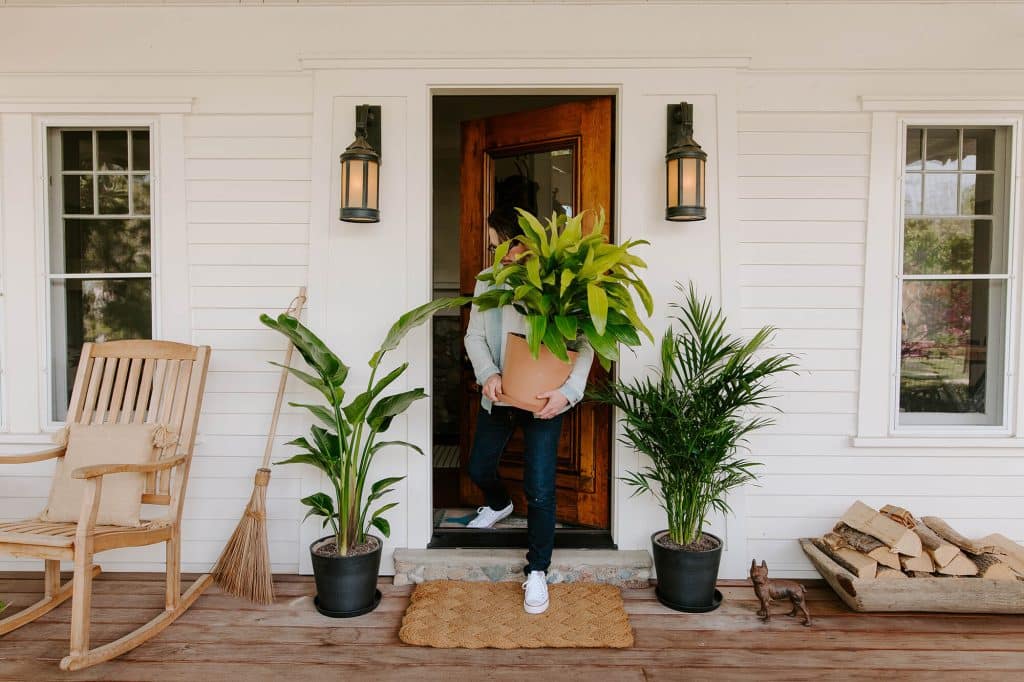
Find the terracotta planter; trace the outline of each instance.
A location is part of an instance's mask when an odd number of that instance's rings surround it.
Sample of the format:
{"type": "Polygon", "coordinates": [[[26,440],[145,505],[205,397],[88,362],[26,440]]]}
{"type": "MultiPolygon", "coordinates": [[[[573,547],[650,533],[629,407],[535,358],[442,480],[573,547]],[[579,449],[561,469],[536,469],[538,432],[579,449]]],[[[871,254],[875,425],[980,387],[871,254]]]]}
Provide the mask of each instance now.
{"type": "Polygon", "coordinates": [[[502,376],[502,402],[532,412],[537,412],[545,406],[546,401],[536,399],[536,395],[561,387],[571,372],[577,353],[569,351],[569,363],[563,362],[542,344],[538,358],[532,358],[526,338],[520,334],[507,333],[502,376]]]}

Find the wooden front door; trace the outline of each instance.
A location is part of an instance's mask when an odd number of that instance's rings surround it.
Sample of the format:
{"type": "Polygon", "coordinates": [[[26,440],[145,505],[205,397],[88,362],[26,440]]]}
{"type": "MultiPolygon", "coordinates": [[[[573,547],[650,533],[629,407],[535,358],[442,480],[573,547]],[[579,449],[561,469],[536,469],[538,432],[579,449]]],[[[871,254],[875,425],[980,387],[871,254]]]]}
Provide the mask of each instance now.
{"type": "MultiPolygon", "coordinates": [[[[472,295],[478,272],[491,265],[486,218],[497,202],[509,199],[495,195],[512,187],[518,194],[514,204],[544,217],[556,212],[574,215],[585,209],[589,212],[585,226],[591,225],[601,207],[609,217],[604,227],[611,239],[613,97],[600,97],[532,110],[468,121],[462,123],[461,200],[460,238],[461,242],[460,285],[463,294],[472,295]]],[[[557,481],[557,520],[600,529],[610,528],[610,483],[611,409],[585,400],[565,414],[558,452],[557,481]]],[[[481,395],[468,360],[464,355],[460,482],[460,495],[466,504],[483,505],[483,496],[468,476],[468,462],[481,395]]],[[[524,463],[522,434],[517,431],[502,457],[500,472],[509,489],[517,513],[526,514],[526,502],[521,483],[524,463]]],[[[595,360],[591,382],[605,375],[595,360]]],[[[468,320],[468,310],[463,312],[463,330],[468,320]]]]}

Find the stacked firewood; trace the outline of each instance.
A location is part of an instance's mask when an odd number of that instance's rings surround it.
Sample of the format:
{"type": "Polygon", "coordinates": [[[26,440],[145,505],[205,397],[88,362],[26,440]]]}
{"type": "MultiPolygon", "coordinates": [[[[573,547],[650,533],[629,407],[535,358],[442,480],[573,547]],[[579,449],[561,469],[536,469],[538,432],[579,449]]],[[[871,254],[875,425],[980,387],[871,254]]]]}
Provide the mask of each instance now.
{"type": "Polygon", "coordinates": [[[877,510],[857,500],[830,532],[812,540],[816,547],[858,578],[883,580],[928,577],[975,577],[999,580],[1024,580],[1024,547],[997,533],[974,540],[960,534],[939,517],[926,516],[919,519],[901,507],[887,505],[877,510]]]}

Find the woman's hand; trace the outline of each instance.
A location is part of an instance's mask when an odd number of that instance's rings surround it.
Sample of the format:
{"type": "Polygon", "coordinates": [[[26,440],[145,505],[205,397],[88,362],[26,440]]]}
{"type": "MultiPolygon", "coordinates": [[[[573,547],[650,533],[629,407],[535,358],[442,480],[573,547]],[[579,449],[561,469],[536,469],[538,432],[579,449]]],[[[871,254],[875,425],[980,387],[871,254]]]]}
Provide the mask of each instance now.
{"type": "Polygon", "coordinates": [[[547,404],[541,411],[534,414],[537,419],[550,419],[562,412],[569,402],[565,395],[558,389],[539,394],[536,399],[543,400],[547,400],[547,404]]]}
{"type": "Polygon", "coordinates": [[[483,395],[493,402],[499,402],[502,395],[502,379],[500,374],[496,373],[491,375],[485,382],[482,388],[483,395]]]}

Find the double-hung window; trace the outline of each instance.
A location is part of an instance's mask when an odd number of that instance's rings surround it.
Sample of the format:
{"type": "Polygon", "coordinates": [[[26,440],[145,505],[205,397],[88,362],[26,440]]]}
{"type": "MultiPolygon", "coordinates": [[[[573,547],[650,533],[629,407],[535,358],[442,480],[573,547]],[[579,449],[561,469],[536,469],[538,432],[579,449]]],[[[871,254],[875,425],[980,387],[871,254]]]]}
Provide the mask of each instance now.
{"type": "Polygon", "coordinates": [[[48,272],[51,418],[56,421],[63,420],[82,347],[85,342],[151,337],[153,328],[151,184],[151,149],[149,128],[56,128],[48,130],[49,185],[48,272]]]}
{"type": "Polygon", "coordinates": [[[895,430],[904,431],[989,427],[998,428],[1007,426],[1008,321],[1010,317],[1011,230],[1010,225],[1010,127],[980,126],[906,126],[903,161],[903,192],[900,248],[897,267],[897,362],[895,430]]]}

